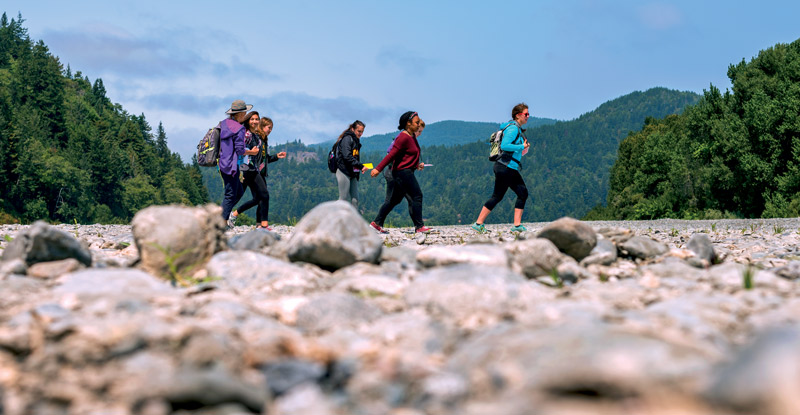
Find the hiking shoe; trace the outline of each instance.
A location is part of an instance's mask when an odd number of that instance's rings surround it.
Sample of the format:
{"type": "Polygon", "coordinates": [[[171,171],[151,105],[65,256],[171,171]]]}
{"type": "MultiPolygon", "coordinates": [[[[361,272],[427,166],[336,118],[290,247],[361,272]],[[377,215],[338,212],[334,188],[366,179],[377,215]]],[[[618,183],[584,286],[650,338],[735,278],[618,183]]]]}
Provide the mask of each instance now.
{"type": "Polygon", "coordinates": [[[227,227],[230,229],[232,229],[235,225],[236,220],[237,216],[233,216],[232,214],[229,214],[229,216],[227,220],[227,227]]]}
{"type": "Polygon", "coordinates": [[[429,233],[433,230],[431,228],[424,226],[421,227],[416,229],[415,232],[418,233],[429,233]]]}
{"type": "Polygon", "coordinates": [[[388,234],[389,232],[378,225],[377,225],[374,221],[370,223],[370,226],[378,232],[378,233],[383,234],[388,234]]]}
{"type": "Polygon", "coordinates": [[[487,230],[483,224],[474,223],[470,227],[479,233],[483,233],[487,232],[487,230]]]}
{"type": "Polygon", "coordinates": [[[525,232],[528,230],[522,225],[518,225],[513,227],[510,229],[510,232],[525,232]]]}

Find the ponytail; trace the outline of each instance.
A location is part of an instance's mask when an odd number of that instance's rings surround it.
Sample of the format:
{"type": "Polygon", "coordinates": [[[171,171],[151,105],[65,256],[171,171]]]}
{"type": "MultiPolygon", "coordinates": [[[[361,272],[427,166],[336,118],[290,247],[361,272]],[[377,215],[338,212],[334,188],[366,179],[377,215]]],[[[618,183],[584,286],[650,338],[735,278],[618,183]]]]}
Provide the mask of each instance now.
{"type": "Polygon", "coordinates": [[[358,120],[356,120],[345,130],[341,133],[337,140],[338,141],[349,131],[354,130],[359,126],[365,127],[365,125],[362,121],[358,120]]]}

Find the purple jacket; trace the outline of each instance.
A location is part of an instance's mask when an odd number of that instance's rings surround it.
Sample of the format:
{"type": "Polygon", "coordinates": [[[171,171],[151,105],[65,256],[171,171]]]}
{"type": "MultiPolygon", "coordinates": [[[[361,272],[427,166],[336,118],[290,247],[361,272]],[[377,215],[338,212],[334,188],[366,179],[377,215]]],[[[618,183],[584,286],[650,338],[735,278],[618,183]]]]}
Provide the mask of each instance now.
{"type": "Polygon", "coordinates": [[[237,161],[238,157],[244,155],[245,147],[245,127],[233,119],[229,118],[220,122],[220,143],[219,166],[219,170],[226,175],[235,175],[238,171],[237,161]]]}

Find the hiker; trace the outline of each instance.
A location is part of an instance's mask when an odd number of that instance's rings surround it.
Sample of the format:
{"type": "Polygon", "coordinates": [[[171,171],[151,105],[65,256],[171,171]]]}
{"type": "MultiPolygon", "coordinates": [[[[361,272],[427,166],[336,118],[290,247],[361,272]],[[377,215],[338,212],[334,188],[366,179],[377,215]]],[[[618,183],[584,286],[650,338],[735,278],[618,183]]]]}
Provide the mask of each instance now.
{"type": "Polygon", "coordinates": [[[493,209],[503,198],[509,187],[517,196],[514,212],[514,225],[509,231],[514,232],[523,232],[527,230],[521,223],[523,213],[528,194],[527,188],[519,171],[521,156],[525,154],[530,145],[521,126],[526,124],[530,116],[528,106],[523,102],[513,107],[511,115],[512,119],[500,126],[503,132],[500,146],[501,156],[494,164],[493,169],[495,176],[495,182],[492,195],[482,208],[477,220],[471,227],[481,233],[486,232],[484,222],[493,209]]]}
{"type": "Polygon", "coordinates": [[[233,208],[243,195],[243,188],[239,178],[239,169],[237,163],[238,156],[244,156],[245,148],[245,128],[242,124],[249,110],[252,109],[252,105],[246,105],[243,100],[235,100],[226,112],[230,117],[220,122],[220,147],[218,168],[224,184],[224,195],[222,203],[222,216],[224,220],[228,219],[233,208]]]}
{"type": "Polygon", "coordinates": [[[415,171],[424,169],[424,164],[420,162],[421,150],[416,137],[416,133],[419,129],[421,120],[416,112],[409,111],[400,116],[398,130],[402,130],[396,138],[389,152],[370,174],[374,178],[391,163],[392,174],[394,182],[394,186],[391,197],[387,204],[385,201],[371,225],[379,233],[389,233],[383,228],[384,220],[394,207],[408,195],[409,197],[410,215],[417,233],[427,233],[432,230],[425,226],[422,217],[422,209],[423,195],[415,176],[415,171]]]}
{"type": "MultiPolygon", "coordinates": [[[[394,182],[391,168],[386,168],[383,172],[384,177],[386,181],[386,195],[384,203],[389,203],[391,199],[394,187],[394,182]]],[[[421,134],[425,127],[425,122],[420,119],[420,127],[416,134],[417,139],[421,134]]],[[[412,203],[410,195],[406,193],[405,198],[408,201],[409,215],[412,215],[411,210],[412,203]]],[[[387,150],[387,155],[390,151],[394,143],[394,139],[390,144],[387,150]]]]}
{"type": "Polygon", "coordinates": [[[242,183],[251,190],[252,199],[241,204],[238,209],[232,210],[228,223],[230,227],[234,226],[239,213],[257,205],[256,221],[259,223],[258,228],[272,231],[268,224],[269,201],[269,192],[266,184],[267,170],[267,164],[286,157],[286,152],[280,152],[275,155],[269,155],[267,139],[273,127],[273,122],[269,117],[259,118],[258,112],[253,111],[246,116],[245,122],[248,128],[246,135],[246,147],[251,149],[245,151],[245,155],[250,157],[242,166],[242,183]]]}
{"type": "Polygon", "coordinates": [[[335,174],[338,186],[339,194],[339,200],[348,201],[358,210],[358,181],[361,175],[369,169],[360,162],[360,150],[361,146],[360,139],[363,134],[365,127],[363,122],[356,120],[339,136],[336,161],[337,165],[337,169],[335,174]]]}

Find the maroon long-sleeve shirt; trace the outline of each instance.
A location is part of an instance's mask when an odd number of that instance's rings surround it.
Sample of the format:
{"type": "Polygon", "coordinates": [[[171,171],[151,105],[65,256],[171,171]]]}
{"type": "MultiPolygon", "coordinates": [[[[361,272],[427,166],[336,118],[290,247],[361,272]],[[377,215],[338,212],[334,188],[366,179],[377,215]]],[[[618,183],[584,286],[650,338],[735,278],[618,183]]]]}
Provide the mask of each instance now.
{"type": "Polygon", "coordinates": [[[406,131],[402,131],[394,141],[394,143],[389,152],[378,165],[376,169],[381,172],[389,163],[393,163],[392,171],[407,169],[416,169],[419,163],[421,152],[420,147],[416,138],[409,135],[406,131]]]}

